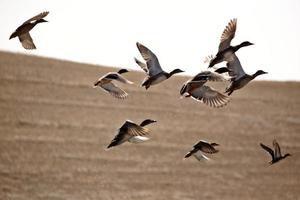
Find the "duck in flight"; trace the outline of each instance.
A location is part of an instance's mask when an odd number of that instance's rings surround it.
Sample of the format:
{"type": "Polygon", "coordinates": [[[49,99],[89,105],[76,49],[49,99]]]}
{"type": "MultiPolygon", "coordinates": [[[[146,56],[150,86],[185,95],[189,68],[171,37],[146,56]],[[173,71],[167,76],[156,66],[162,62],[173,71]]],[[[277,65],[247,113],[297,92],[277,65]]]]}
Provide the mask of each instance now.
{"type": "Polygon", "coordinates": [[[50,13],[47,11],[45,12],[43,12],[33,17],[26,21],[14,31],[11,35],[9,39],[11,39],[17,37],[19,38],[19,40],[24,48],[28,50],[32,49],[36,49],[36,47],[29,33],[37,24],[47,22],[49,22],[43,19],[44,18],[50,13]]]}
{"type": "Polygon", "coordinates": [[[152,123],[157,122],[154,120],[150,119],[146,119],[139,125],[129,120],[126,120],[124,124],[119,128],[117,133],[116,135],[111,142],[107,147],[107,149],[114,147],[123,143],[127,141],[133,143],[140,143],[149,140],[149,138],[145,136],[149,133],[149,129],[143,127],[145,126],[152,123]]]}
{"type": "Polygon", "coordinates": [[[125,99],[128,95],[124,90],[120,88],[111,81],[115,81],[114,80],[127,84],[132,84],[134,83],[130,81],[123,77],[124,76],[120,75],[129,71],[126,69],[121,69],[117,72],[110,72],[99,78],[94,84],[94,88],[99,87],[110,94],[114,97],[121,99],[125,99]]]}
{"type": "Polygon", "coordinates": [[[205,160],[211,160],[202,153],[213,154],[218,152],[218,150],[214,148],[217,146],[219,146],[219,144],[215,143],[210,143],[206,141],[202,140],[199,141],[199,142],[194,145],[192,150],[187,153],[184,157],[185,158],[187,158],[193,155],[198,161],[205,160]]]}
{"type": "Polygon", "coordinates": [[[226,81],[230,77],[226,77],[222,75],[221,74],[225,72],[228,72],[228,69],[224,67],[225,68],[220,68],[215,71],[215,72],[207,70],[199,73],[194,77],[186,82],[182,87],[180,91],[180,95],[184,97],[190,97],[207,105],[213,107],[221,107],[225,105],[229,102],[229,97],[221,93],[209,86],[208,86],[204,84],[208,81],[226,81]]]}
{"type": "Polygon", "coordinates": [[[174,75],[174,74],[184,72],[183,70],[177,69],[174,70],[169,73],[163,71],[155,54],[149,49],[137,41],[136,45],[146,63],[139,61],[136,57],[135,59],[136,63],[146,72],[147,76],[144,80],[141,85],[143,88],[143,86],[147,89],[152,85],[158,84],[174,75]]]}
{"type": "Polygon", "coordinates": [[[238,58],[234,53],[231,57],[231,60],[227,62],[227,67],[229,71],[229,75],[232,77],[230,85],[227,87],[225,93],[228,93],[228,95],[231,95],[233,92],[234,91],[242,88],[247,85],[247,84],[258,76],[263,74],[267,74],[268,73],[262,70],[259,70],[255,73],[251,75],[246,74],[243,69],[241,64],[238,58]]]}
{"type": "Polygon", "coordinates": [[[274,138],[273,143],[274,152],[270,147],[269,147],[261,143],[260,144],[261,147],[265,150],[271,155],[272,159],[272,160],[268,163],[273,164],[281,160],[286,158],[287,157],[292,155],[288,153],[283,156],[282,156],[281,152],[280,147],[277,141],[274,138]]]}
{"type": "Polygon", "coordinates": [[[252,45],[254,44],[248,41],[245,41],[240,44],[235,46],[231,46],[230,44],[235,35],[237,22],[237,19],[232,19],[228,24],[222,33],[220,42],[218,52],[215,57],[211,59],[209,64],[209,68],[214,66],[214,65],[224,61],[228,61],[234,53],[240,49],[240,48],[252,45]]]}

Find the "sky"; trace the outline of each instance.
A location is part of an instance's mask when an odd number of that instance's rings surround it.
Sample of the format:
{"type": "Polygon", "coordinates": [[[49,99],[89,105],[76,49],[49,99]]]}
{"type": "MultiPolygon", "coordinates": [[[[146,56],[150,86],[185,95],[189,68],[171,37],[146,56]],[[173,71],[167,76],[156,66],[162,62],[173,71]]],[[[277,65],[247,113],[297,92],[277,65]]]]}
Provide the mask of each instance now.
{"type": "MultiPolygon", "coordinates": [[[[207,55],[216,54],[222,32],[230,19],[237,18],[237,29],[235,37],[231,44],[236,45],[244,41],[252,41],[255,45],[240,49],[237,54],[246,73],[252,74],[261,69],[269,73],[258,77],[259,80],[296,80],[300,82],[300,0],[225,0],[208,0],[204,1],[196,0],[100,0],[71,1],[55,0],[0,0],[0,50],[63,59],[72,61],[141,70],[134,62],[134,57],[141,58],[136,46],[136,42],[142,43],[154,52],[157,56],[163,69],[168,72],[176,68],[184,70],[186,75],[192,75],[206,69],[207,64],[203,63],[204,59],[207,55]],[[10,40],[8,39],[12,32],[25,21],[43,11],[50,11],[49,15],[45,18],[49,23],[38,24],[30,33],[38,49],[29,51],[23,49],[17,38],[10,40]]],[[[218,66],[225,66],[224,62],[218,66]]]]}

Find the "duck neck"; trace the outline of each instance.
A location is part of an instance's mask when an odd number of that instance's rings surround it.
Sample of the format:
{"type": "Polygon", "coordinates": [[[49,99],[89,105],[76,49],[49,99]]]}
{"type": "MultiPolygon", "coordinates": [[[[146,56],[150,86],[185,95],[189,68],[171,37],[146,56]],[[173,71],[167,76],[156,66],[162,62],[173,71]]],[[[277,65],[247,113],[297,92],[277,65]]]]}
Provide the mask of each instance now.
{"type": "Polygon", "coordinates": [[[147,125],[155,122],[154,120],[147,119],[143,121],[143,122],[139,125],[143,127],[147,125]]]}
{"type": "Polygon", "coordinates": [[[290,156],[290,154],[286,154],[281,158],[285,158],[289,156],[290,156]]]}
{"type": "Polygon", "coordinates": [[[244,47],[243,43],[240,44],[235,46],[233,46],[233,48],[234,52],[238,51],[240,48],[244,47]]]}
{"type": "Polygon", "coordinates": [[[170,77],[177,73],[181,73],[179,71],[175,69],[176,70],[171,71],[171,72],[166,74],[168,79],[170,77]]]}
{"type": "Polygon", "coordinates": [[[261,74],[257,72],[255,73],[251,76],[253,78],[251,79],[255,79],[257,76],[261,75],[261,74]]]}

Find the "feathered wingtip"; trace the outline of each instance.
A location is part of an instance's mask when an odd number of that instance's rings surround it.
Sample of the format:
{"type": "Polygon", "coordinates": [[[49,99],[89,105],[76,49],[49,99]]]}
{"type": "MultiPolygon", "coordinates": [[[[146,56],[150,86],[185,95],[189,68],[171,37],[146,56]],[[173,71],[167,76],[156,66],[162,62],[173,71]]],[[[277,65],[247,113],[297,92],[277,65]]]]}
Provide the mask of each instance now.
{"type": "Polygon", "coordinates": [[[17,36],[16,30],[15,32],[14,32],[10,35],[9,40],[17,36]]]}
{"type": "Polygon", "coordinates": [[[206,64],[209,64],[210,63],[213,58],[214,60],[214,56],[213,55],[209,55],[205,57],[203,62],[206,64]]]}
{"type": "Polygon", "coordinates": [[[185,159],[191,156],[193,153],[191,151],[187,153],[184,157],[184,159],[185,159]]]}
{"type": "Polygon", "coordinates": [[[94,88],[98,88],[97,87],[99,83],[99,80],[98,80],[94,82],[92,87],[94,88]]]}

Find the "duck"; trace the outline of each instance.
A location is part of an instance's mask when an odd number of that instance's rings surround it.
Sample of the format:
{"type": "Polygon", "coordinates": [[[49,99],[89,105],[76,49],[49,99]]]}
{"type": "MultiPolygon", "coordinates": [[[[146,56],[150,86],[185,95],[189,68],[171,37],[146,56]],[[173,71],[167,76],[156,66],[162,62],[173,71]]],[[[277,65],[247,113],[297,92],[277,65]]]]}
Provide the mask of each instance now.
{"type": "Polygon", "coordinates": [[[136,58],[135,57],[135,62],[144,70],[147,75],[147,76],[144,80],[141,85],[143,87],[147,90],[150,86],[161,83],[163,81],[168,79],[175,74],[183,72],[185,72],[180,69],[175,69],[169,73],[163,71],[159,63],[157,56],[149,49],[145,46],[138,42],[136,44],[138,49],[146,63],[140,61],[136,58]]]}
{"type": "Polygon", "coordinates": [[[218,52],[213,59],[211,59],[208,68],[213,67],[214,65],[224,61],[228,61],[232,55],[234,53],[240,49],[240,48],[252,45],[254,45],[254,44],[248,41],[245,41],[239,44],[240,45],[232,46],[230,44],[232,39],[234,38],[236,30],[237,23],[237,19],[235,18],[231,20],[225,28],[221,36],[218,52]]]}
{"type": "Polygon", "coordinates": [[[214,71],[208,71],[210,70],[203,71],[199,73],[191,79],[186,82],[182,87],[180,91],[181,98],[182,97],[190,97],[197,101],[201,102],[211,107],[218,108],[224,106],[228,103],[230,99],[225,95],[219,92],[213,88],[204,84],[208,81],[225,81],[230,79],[230,77],[223,76],[222,74],[229,71],[226,67],[222,67],[214,71]]]}
{"type": "Polygon", "coordinates": [[[233,54],[230,60],[226,64],[229,71],[229,75],[232,77],[230,85],[226,88],[225,93],[227,93],[229,97],[233,92],[234,91],[240,89],[247,85],[247,84],[258,76],[261,75],[266,74],[268,73],[262,70],[257,70],[254,74],[250,75],[249,75],[245,73],[241,64],[238,58],[235,54],[233,54]]]}
{"type": "Polygon", "coordinates": [[[146,119],[140,123],[140,125],[137,124],[129,120],[126,120],[123,125],[119,128],[117,133],[111,142],[107,147],[107,149],[123,144],[124,142],[137,143],[141,143],[146,141],[150,139],[144,135],[150,134],[149,133],[149,129],[143,127],[150,124],[158,121],[151,119],[146,119]]]}
{"type": "Polygon", "coordinates": [[[260,144],[261,147],[271,155],[272,159],[272,160],[268,163],[272,165],[272,164],[276,163],[281,160],[285,159],[287,157],[292,155],[288,153],[287,153],[283,156],[282,156],[279,144],[278,143],[275,138],[273,141],[273,145],[274,151],[269,147],[261,143],[260,144]]]}
{"type": "Polygon", "coordinates": [[[47,11],[45,11],[33,17],[26,21],[13,32],[9,38],[9,40],[13,38],[18,37],[24,49],[29,50],[36,49],[36,47],[31,36],[29,32],[38,24],[40,23],[49,22],[43,19],[44,18],[50,13],[47,11]]]}
{"type": "Polygon", "coordinates": [[[123,77],[121,74],[129,72],[127,69],[121,69],[117,72],[110,72],[101,77],[95,82],[94,83],[94,88],[100,87],[102,89],[106,92],[107,92],[114,97],[120,99],[124,99],[128,97],[128,93],[127,93],[122,89],[115,85],[112,81],[116,80],[117,81],[127,84],[132,84],[134,83],[130,81],[123,77]]]}
{"type": "Polygon", "coordinates": [[[193,155],[198,161],[205,160],[211,160],[208,157],[203,154],[203,153],[212,154],[219,152],[220,151],[214,148],[217,146],[219,146],[219,144],[215,143],[210,143],[206,141],[202,140],[198,141],[193,147],[193,149],[188,152],[184,157],[184,159],[185,159],[193,155]]]}

